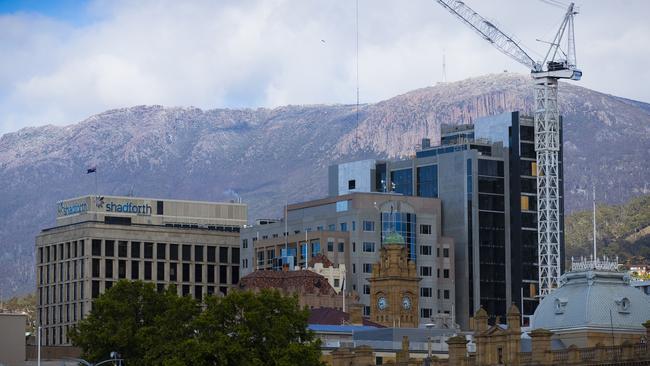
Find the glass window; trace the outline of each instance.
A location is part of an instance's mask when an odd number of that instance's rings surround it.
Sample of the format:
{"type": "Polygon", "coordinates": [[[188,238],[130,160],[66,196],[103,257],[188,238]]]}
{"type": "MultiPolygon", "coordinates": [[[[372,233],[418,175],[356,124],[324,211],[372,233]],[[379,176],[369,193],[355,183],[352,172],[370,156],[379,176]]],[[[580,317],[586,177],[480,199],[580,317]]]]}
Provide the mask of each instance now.
{"type": "Polygon", "coordinates": [[[207,282],[210,283],[215,283],[215,266],[213,265],[207,265],[207,282]]]}
{"type": "Polygon", "coordinates": [[[372,266],[374,266],[370,263],[364,263],[363,266],[363,273],[372,273],[372,266]]]}
{"type": "Polygon", "coordinates": [[[344,244],[346,243],[342,242],[339,242],[338,245],[338,252],[344,252],[345,245],[344,244]]]}
{"type": "Polygon", "coordinates": [[[421,245],[420,248],[420,255],[431,255],[432,253],[432,247],[429,245],[421,245]]]}
{"type": "Polygon", "coordinates": [[[125,279],[126,277],[126,261],[124,260],[119,260],[118,263],[118,278],[121,279],[125,279]]]}
{"type": "Polygon", "coordinates": [[[198,262],[202,262],[203,260],[204,247],[201,245],[195,245],[194,248],[195,251],[195,255],[194,260],[198,262]]]}
{"type": "Polygon", "coordinates": [[[92,259],[92,276],[95,277],[100,277],[100,259],[92,259]]]}
{"type": "Polygon", "coordinates": [[[448,258],[449,256],[449,248],[443,248],[443,257],[448,258]]]}
{"type": "Polygon", "coordinates": [[[423,224],[424,225],[420,225],[420,234],[429,235],[432,233],[432,229],[431,225],[427,225],[423,224]]]}
{"type": "Polygon", "coordinates": [[[105,256],[109,257],[113,257],[114,255],[114,247],[115,242],[112,240],[106,240],[105,243],[105,256]]]}
{"type": "Polygon", "coordinates": [[[200,264],[195,264],[194,267],[195,272],[194,281],[197,282],[201,282],[203,281],[202,270],[202,265],[200,264]]]}
{"type": "Polygon", "coordinates": [[[219,259],[220,263],[228,263],[228,247],[219,247],[219,259]]]}
{"type": "Polygon", "coordinates": [[[183,245],[182,248],[182,260],[185,261],[190,261],[191,259],[191,246],[189,245],[183,245]]]}
{"type": "Polygon", "coordinates": [[[430,166],[417,167],[417,195],[423,197],[438,197],[438,184],[437,169],[437,165],[430,165],[430,166]]]}
{"type": "Polygon", "coordinates": [[[497,177],[504,177],[504,166],[503,161],[492,160],[482,159],[478,159],[478,175],[497,177]]]}
{"type": "Polygon", "coordinates": [[[118,244],[118,256],[122,258],[124,258],[128,256],[128,243],[125,241],[119,241],[118,244]]]}
{"type": "Polygon", "coordinates": [[[157,243],[156,254],[156,258],[160,260],[165,260],[166,258],[166,244],[164,243],[157,243]]]}
{"type": "Polygon", "coordinates": [[[131,264],[131,279],[135,280],[139,279],[139,261],[132,261],[131,264]]]}
{"type": "Polygon", "coordinates": [[[413,195],[413,173],[411,169],[404,169],[400,170],[396,170],[391,172],[392,192],[400,193],[404,195],[411,196],[413,195]]]}
{"type": "Polygon", "coordinates": [[[450,290],[444,290],[444,299],[449,299],[450,297],[450,290]]]}
{"type": "Polygon", "coordinates": [[[424,266],[420,267],[420,276],[426,277],[430,277],[432,274],[432,268],[429,266],[424,266]]]}
{"type": "MultiPolygon", "coordinates": [[[[101,256],[101,240],[93,239],[92,242],[92,255],[95,256],[101,256]]],[[[54,254],[54,260],[56,260],[56,254],[54,254]]],[[[49,260],[49,255],[48,256],[48,262],[49,260]]],[[[48,249],[48,254],[49,254],[49,250],[48,249]]]]}
{"type": "Polygon", "coordinates": [[[144,245],[144,258],[147,259],[152,259],[153,257],[153,243],[147,242],[145,242],[144,245]]]}
{"type": "Polygon", "coordinates": [[[169,248],[170,250],[169,257],[170,255],[170,260],[178,260],[178,244],[170,244],[169,248]]]}
{"type": "Polygon", "coordinates": [[[99,296],[100,292],[100,281],[92,281],[92,292],[91,294],[93,299],[97,298],[99,296]]]}
{"type": "Polygon", "coordinates": [[[373,242],[363,242],[363,251],[366,252],[374,252],[375,250],[375,243],[373,242]]]}
{"type": "Polygon", "coordinates": [[[421,287],[420,290],[420,296],[423,297],[432,297],[432,288],[428,287],[421,287]]]}
{"type": "Polygon", "coordinates": [[[217,262],[216,261],[216,247],[212,246],[208,246],[207,249],[207,261],[211,263],[217,262]]]}
{"type": "Polygon", "coordinates": [[[145,262],[144,263],[144,279],[147,280],[151,280],[152,278],[152,262],[147,261],[145,262]]]}
{"type": "Polygon", "coordinates": [[[170,282],[175,282],[178,280],[177,273],[177,263],[170,263],[169,265],[170,267],[169,272],[170,282]]]}
{"type": "Polygon", "coordinates": [[[112,278],[113,276],[113,261],[110,259],[106,259],[105,262],[105,277],[108,278],[112,278]]]}
{"type": "MultiPolygon", "coordinates": [[[[238,248],[232,248],[231,251],[231,263],[234,264],[239,264],[240,258],[240,249],[238,248]]],[[[312,256],[314,255],[313,252],[313,246],[312,249],[312,256]]]]}
{"type": "Polygon", "coordinates": [[[348,230],[348,228],[347,223],[340,223],[340,231],[345,232],[349,231],[348,230]]]}
{"type": "Polygon", "coordinates": [[[233,284],[237,284],[239,280],[239,266],[232,266],[231,269],[231,283],[233,284]]]}
{"type": "Polygon", "coordinates": [[[366,284],[364,284],[363,287],[363,294],[369,295],[370,293],[370,286],[366,284]]]}
{"type": "Polygon", "coordinates": [[[430,308],[421,308],[420,311],[420,317],[425,318],[430,318],[432,315],[432,309],[430,308]]]}
{"type": "Polygon", "coordinates": [[[139,258],[140,256],[140,242],[131,242],[131,257],[134,258],[139,258]]]}
{"type": "Polygon", "coordinates": [[[327,246],[328,253],[329,252],[333,252],[334,250],[334,242],[330,241],[328,241],[327,246]]]}
{"type": "Polygon", "coordinates": [[[164,281],[165,279],[165,263],[163,262],[157,262],[157,273],[156,277],[158,281],[164,281]]]}
{"type": "Polygon", "coordinates": [[[364,220],[363,223],[363,231],[368,232],[374,232],[375,228],[375,224],[374,221],[368,221],[364,220]]]}
{"type": "Polygon", "coordinates": [[[356,187],[356,181],[354,180],[349,180],[348,183],[348,189],[350,190],[354,190],[356,187]]]}
{"type": "Polygon", "coordinates": [[[190,264],[186,263],[183,263],[182,268],[182,281],[185,282],[189,282],[190,280],[190,264]]]}
{"type": "Polygon", "coordinates": [[[242,242],[242,246],[244,249],[248,248],[248,239],[243,239],[242,242]]]}
{"type": "Polygon", "coordinates": [[[394,211],[390,212],[382,212],[381,215],[382,245],[385,239],[390,233],[395,232],[401,235],[404,240],[408,250],[409,259],[415,261],[416,257],[416,215],[412,213],[406,213],[394,211]]]}
{"type": "Polygon", "coordinates": [[[449,269],[444,269],[443,272],[443,277],[445,278],[449,278],[450,274],[450,273],[449,269]]]}
{"type": "Polygon", "coordinates": [[[222,284],[227,284],[227,266],[223,265],[220,265],[219,268],[219,283],[222,284]]]}

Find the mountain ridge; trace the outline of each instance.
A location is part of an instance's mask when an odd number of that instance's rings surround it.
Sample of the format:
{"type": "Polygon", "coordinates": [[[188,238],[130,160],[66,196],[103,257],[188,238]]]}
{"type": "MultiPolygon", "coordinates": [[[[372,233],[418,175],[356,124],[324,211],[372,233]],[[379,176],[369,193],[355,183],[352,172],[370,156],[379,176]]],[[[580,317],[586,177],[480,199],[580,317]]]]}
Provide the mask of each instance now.
{"type": "MultiPolygon", "coordinates": [[[[4,293],[21,293],[34,288],[33,246],[38,230],[54,225],[54,203],[58,200],[95,193],[94,177],[85,175],[86,168],[96,164],[100,193],[123,195],[133,190],[135,195],[164,198],[211,200],[228,200],[241,196],[250,206],[249,219],[278,216],[285,201],[293,202],[326,196],[327,165],[363,158],[392,158],[411,155],[424,136],[438,142],[440,123],[466,123],[482,116],[514,110],[530,111],[532,103],[532,82],[529,77],[515,74],[495,74],[417,89],[380,102],[360,105],[358,124],[355,105],[338,104],[334,105],[283,106],[274,108],[204,109],[193,107],[137,106],[108,110],[71,125],[31,127],[0,136],[0,223],[0,276],[4,293]]],[[[565,184],[567,212],[588,207],[591,184],[595,182],[604,202],[621,203],[648,190],[650,139],[650,104],[636,101],[629,102],[575,85],[560,83],[560,107],[564,114],[565,184]]]]}

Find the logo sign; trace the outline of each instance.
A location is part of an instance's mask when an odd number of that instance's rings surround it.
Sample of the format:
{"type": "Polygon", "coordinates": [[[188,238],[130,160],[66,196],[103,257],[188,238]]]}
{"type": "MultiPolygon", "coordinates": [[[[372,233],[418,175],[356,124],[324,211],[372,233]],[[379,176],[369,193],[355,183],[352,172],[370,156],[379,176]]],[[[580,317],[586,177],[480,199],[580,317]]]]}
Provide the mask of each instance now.
{"type": "Polygon", "coordinates": [[[61,202],[57,203],[57,212],[58,216],[66,216],[84,213],[88,211],[88,204],[84,201],[79,202],[61,202]]]}
{"type": "Polygon", "coordinates": [[[118,203],[113,202],[109,202],[104,205],[107,212],[114,212],[127,213],[145,216],[149,216],[152,215],[152,207],[148,204],[143,204],[137,205],[132,202],[118,203]]]}

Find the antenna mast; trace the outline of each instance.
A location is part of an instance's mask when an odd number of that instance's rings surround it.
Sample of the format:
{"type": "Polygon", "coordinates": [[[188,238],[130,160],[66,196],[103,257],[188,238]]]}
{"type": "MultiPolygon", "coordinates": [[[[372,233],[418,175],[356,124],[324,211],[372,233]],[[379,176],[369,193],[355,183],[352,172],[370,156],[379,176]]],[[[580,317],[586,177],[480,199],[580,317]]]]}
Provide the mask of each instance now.
{"type": "Polygon", "coordinates": [[[592,186],[593,204],[593,256],[594,262],[597,258],[597,249],[596,234],[597,236],[596,227],[596,206],[595,189],[595,185],[592,186]]]}

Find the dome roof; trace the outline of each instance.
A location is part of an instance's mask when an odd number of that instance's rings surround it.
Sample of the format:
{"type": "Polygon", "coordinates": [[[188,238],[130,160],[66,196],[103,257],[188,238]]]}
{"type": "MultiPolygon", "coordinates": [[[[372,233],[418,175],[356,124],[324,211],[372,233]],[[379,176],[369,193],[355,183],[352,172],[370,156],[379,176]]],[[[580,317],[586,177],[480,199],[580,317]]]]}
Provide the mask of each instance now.
{"type": "Polygon", "coordinates": [[[592,268],[569,272],[563,275],[560,287],[543,299],[537,308],[532,319],[532,329],[542,328],[556,332],[563,330],[584,329],[599,330],[622,329],[646,331],[642,324],[650,319],[650,297],[629,284],[629,278],[626,273],[615,271],[592,268]]]}

